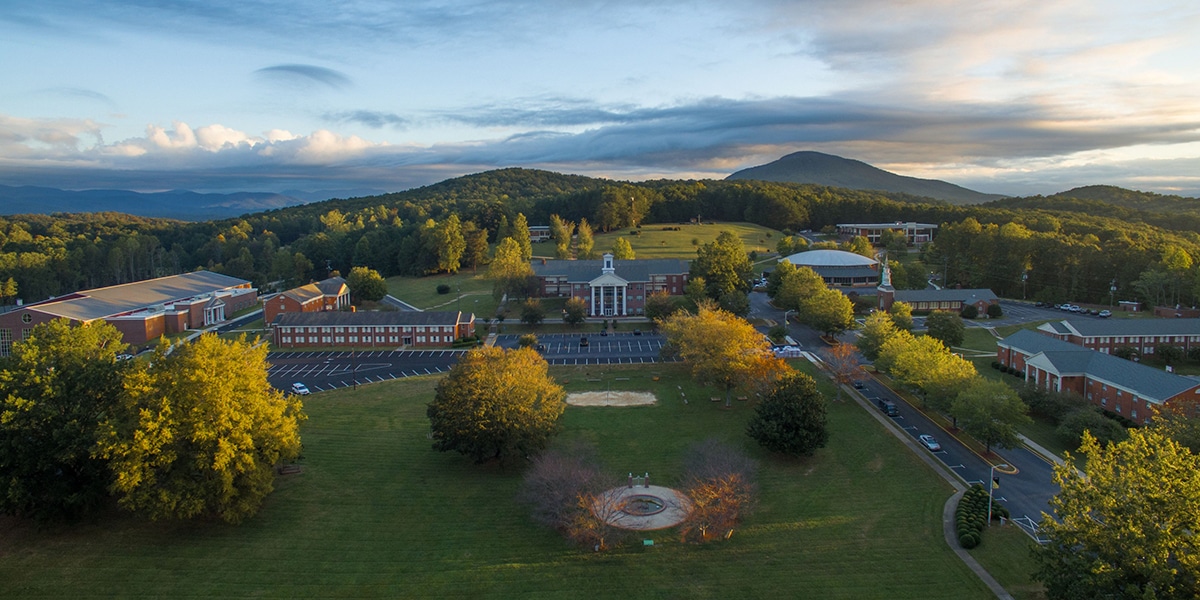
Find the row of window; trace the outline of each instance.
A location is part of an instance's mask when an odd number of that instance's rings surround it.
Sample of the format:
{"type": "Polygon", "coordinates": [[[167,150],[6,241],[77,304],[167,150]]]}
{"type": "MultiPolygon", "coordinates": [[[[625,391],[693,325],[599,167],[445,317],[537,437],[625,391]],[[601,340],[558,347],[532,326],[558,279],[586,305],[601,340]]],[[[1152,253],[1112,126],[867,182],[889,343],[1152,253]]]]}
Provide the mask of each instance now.
{"type": "Polygon", "coordinates": [[[415,327],[409,326],[383,326],[367,327],[281,327],[282,333],[286,334],[307,333],[408,333],[414,332],[421,333],[454,333],[454,326],[419,326],[415,327]]]}
{"type": "MultiPolygon", "coordinates": [[[[359,336],[294,336],[295,343],[306,343],[313,344],[320,343],[329,344],[334,343],[339,344],[346,343],[390,343],[397,344],[402,343],[407,345],[412,343],[412,336],[374,336],[372,341],[372,336],[361,336],[361,342],[359,336]]],[[[428,343],[451,343],[455,340],[453,336],[416,336],[417,344],[428,343]]],[[[293,344],[293,336],[282,336],[282,344],[293,344]]]]}
{"type": "MultiPolygon", "coordinates": [[[[1200,336],[1103,336],[1099,337],[1099,344],[1117,343],[1115,344],[1129,343],[1133,344],[1142,343],[1183,343],[1187,342],[1194,343],[1200,343],[1200,336]]],[[[1090,338],[1094,340],[1097,338],[1090,338]]]]}

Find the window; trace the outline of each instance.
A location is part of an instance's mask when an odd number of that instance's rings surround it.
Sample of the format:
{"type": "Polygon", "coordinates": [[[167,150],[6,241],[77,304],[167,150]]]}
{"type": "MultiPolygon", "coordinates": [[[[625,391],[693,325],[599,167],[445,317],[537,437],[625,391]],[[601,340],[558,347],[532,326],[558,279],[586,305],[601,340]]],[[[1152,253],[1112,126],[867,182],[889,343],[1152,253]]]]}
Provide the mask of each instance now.
{"type": "Polygon", "coordinates": [[[1131,410],[1131,418],[1136,419],[1137,417],[1137,412],[1136,408],[1131,410]]]}
{"type": "Polygon", "coordinates": [[[1101,400],[1101,405],[1103,406],[1107,406],[1107,397],[1102,397],[1101,400]]]}
{"type": "Polygon", "coordinates": [[[308,342],[313,344],[317,343],[317,337],[315,336],[309,336],[308,338],[308,342]]]}
{"type": "Polygon", "coordinates": [[[322,343],[326,343],[327,344],[331,342],[331,337],[329,336],[322,336],[322,343]]]}
{"type": "Polygon", "coordinates": [[[30,313],[26,312],[27,313],[22,314],[21,319],[23,323],[30,323],[32,320],[32,316],[30,313]]]}
{"type": "Polygon", "coordinates": [[[286,337],[282,337],[282,342],[286,344],[287,344],[291,343],[292,339],[293,338],[289,337],[285,336],[286,337]]]}
{"type": "Polygon", "coordinates": [[[1122,406],[1118,403],[1115,407],[1115,411],[1118,413],[1122,413],[1122,406]]]}
{"type": "Polygon", "coordinates": [[[345,337],[343,336],[336,336],[335,339],[336,343],[344,343],[345,341],[345,337]]]}
{"type": "Polygon", "coordinates": [[[349,338],[349,342],[352,343],[357,343],[358,341],[358,336],[350,336],[349,338]]]}

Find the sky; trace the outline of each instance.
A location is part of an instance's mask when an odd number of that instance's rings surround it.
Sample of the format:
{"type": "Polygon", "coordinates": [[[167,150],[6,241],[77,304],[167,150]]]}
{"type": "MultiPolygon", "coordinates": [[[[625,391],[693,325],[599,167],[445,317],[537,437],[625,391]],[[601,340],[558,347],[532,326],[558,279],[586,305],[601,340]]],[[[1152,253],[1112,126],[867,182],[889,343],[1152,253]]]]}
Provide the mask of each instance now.
{"type": "Polygon", "coordinates": [[[1194,1],[1016,0],[966,3],[955,0],[523,0],[519,1],[225,0],[0,0],[0,184],[86,189],[306,192],[333,195],[396,191],[495,168],[525,167],[625,180],[716,178],[802,150],[815,150],[863,161],[900,174],[948,181],[984,192],[1014,195],[1052,194],[1082,185],[1102,184],[1200,197],[1200,4],[1194,1]]]}

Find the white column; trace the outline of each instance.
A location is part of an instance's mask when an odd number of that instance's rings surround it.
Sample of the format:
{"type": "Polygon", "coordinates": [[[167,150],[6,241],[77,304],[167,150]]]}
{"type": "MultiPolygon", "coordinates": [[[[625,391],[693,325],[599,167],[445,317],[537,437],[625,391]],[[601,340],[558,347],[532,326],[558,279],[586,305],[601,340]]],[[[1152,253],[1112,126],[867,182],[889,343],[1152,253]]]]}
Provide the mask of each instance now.
{"type": "Polygon", "coordinates": [[[589,316],[595,316],[596,312],[596,290],[595,286],[590,286],[590,299],[589,316]]]}
{"type": "Polygon", "coordinates": [[[627,316],[627,299],[628,291],[627,287],[621,287],[622,293],[622,305],[621,316],[627,316]]]}

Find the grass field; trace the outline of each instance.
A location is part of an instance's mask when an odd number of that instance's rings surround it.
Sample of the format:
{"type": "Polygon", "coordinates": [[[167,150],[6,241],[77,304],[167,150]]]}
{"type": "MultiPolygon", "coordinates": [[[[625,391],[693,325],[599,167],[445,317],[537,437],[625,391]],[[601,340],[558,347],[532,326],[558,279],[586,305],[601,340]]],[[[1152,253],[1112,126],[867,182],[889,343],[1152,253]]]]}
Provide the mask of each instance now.
{"type": "Polygon", "coordinates": [[[477,318],[492,318],[499,303],[492,295],[492,282],[484,278],[485,269],[481,269],[477,276],[466,270],[453,275],[436,275],[424,277],[391,277],[386,280],[389,294],[420,309],[473,312],[477,318]],[[437,294],[437,286],[442,284],[450,285],[451,291],[447,294],[437,294]],[[458,299],[460,292],[464,297],[458,299]]]}
{"type": "Polygon", "coordinates": [[[1039,583],[1031,580],[1030,576],[1037,567],[1031,553],[1036,544],[1018,527],[1012,525],[1003,527],[993,526],[984,533],[984,542],[968,552],[983,565],[998,582],[1018,600],[1042,600],[1046,598],[1043,586],[1039,583]]]}
{"type": "Polygon", "coordinates": [[[408,379],[306,397],[303,473],[282,477],[260,514],[238,527],[209,523],[153,523],[122,515],[105,517],[101,522],[44,531],[26,523],[0,519],[0,597],[294,597],[691,598],[772,597],[968,599],[991,595],[944,544],[941,525],[942,506],[952,490],[860,407],[852,403],[833,403],[830,410],[831,443],[811,459],[785,460],[762,453],[743,433],[753,407],[740,401],[726,411],[677,364],[633,368],[597,367],[556,368],[553,372],[571,390],[636,389],[657,392],[660,404],[641,408],[568,408],[556,444],[582,439],[595,441],[608,468],[617,473],[649,471],[657,484],[672,484],[680,470],[681,451],[694,441],[716,436],[741,447],[761,461],[759,506],[731,540],[702,547],[679,543],[670,531],[652,533],[654,547],[636,543],[602,555],[569,547],[556,533],[532,525],[524,508],[513,501],[521,466],[474,465],[460,456],[431,451],[425,410],[437,378],[408,379]]]}
{"type": "MultiPolygon", "coordinates": [[[[748,223],[714,223],[701,225],[677,225],[665,224],[647,225],[639,229],[622,229],[595,235],[594,249],[598,254],[609,250],[619,236],[628,240],[638,259],[661,258],[695,258],[697,246],[716,240],[721,231],[730,231],[741,239],[747,251],[756,251],[760,254],[775,251],[775,246],[782,234],[775,230],[748,223]],[[663,231],[664,227],[678,227],[680,231],[663,231]],[[641,231],[636,236],[631,231],[641,231]]],[[[534,246],[534,254],[538,256],[540,247],[545,247],[549,257],[553,257],[554,247],[552,242],[534,246]]]]}

